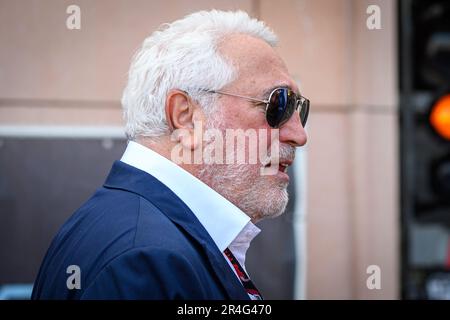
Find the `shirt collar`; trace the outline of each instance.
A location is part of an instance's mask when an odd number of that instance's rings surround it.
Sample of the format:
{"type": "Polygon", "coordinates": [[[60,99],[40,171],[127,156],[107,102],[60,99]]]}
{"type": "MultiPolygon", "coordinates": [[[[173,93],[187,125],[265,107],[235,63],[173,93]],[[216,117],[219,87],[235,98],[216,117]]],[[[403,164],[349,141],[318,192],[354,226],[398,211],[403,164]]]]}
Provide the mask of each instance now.
{"type": "Polygon", "coordinates": [[[222,253],[234,241],[238,243],[243,241],[248,243],[247,248],[250,242],[260,231],[250,220],[247,215],[233,204],[200,180],[179,166],[152,150],[142,145],[130,140],[126,149],[120,161],[125,163],[150,174],[172,190],[191,210],[209,234],[222,253]]]}

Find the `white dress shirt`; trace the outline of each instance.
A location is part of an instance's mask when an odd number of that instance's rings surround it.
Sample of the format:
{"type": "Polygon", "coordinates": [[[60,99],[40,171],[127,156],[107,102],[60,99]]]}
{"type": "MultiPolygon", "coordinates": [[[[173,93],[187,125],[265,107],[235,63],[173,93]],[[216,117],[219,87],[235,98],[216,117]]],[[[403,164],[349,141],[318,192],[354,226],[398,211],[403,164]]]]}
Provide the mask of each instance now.
{"type": "Polygon", "coordinates": [[[191,210],[209,234],[221,252],[236,276],[237,274],[230,262],[223,252],[228,247],[243,268],[245,269],[245,256],[251,242],[260,231],[260,229],[254,225],[246,214],[229,201],[200,180],[173,162],[167,159],[156,152],[142,145],[130,140],[126,149],[120,161],[125,163],[150,174],[174,192],[191,210]]]}

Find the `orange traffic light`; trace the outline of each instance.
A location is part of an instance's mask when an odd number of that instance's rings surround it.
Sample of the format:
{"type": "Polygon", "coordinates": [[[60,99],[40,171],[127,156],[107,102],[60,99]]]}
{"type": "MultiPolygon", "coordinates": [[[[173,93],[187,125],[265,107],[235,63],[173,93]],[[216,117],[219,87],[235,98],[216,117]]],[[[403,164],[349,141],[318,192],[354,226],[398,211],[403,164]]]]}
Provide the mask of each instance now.
{"type": "Polygon", "coordinates": [[[439,99],[432,108],[430,116],[430,122],[435,131],[442,137],[450,141],[450,94],[447,94],[439,99]]]}

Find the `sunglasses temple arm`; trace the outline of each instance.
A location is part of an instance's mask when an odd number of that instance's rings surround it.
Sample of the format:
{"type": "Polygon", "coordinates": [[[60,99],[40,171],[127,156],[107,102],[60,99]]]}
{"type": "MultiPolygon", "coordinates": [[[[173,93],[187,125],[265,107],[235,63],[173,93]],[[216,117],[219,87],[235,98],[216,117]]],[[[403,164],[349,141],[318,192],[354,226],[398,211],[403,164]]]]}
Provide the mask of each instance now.
{"type": "Polygon", "coordinates": [[[234,94],[229,93],[220,91],[212,90],[206,90],[209,92],[219,94],[227,95],[244,99],[255,102],[258,102],[262,104],[266,104],[270,102],[267,100],[262,100],[246,96],[245,96],[234,94]]]}

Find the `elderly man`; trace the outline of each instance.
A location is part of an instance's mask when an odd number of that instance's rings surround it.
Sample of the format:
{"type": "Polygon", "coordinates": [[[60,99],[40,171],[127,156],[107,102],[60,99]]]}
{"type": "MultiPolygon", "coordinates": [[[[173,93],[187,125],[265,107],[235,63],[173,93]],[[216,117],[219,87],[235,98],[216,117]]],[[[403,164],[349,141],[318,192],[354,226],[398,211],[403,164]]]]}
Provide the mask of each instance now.
{"type": "Polygon", "coordinates": [[[245,255],[251,240],[260,232],[254,223],[264,218],[277,216],[283,212],[288,201],[287,188],[289,178],[285,171],[295,158],[295,148],[306,143],[305,125],[309,109],[309,101],[301,96],[284,63],[274,49],[277,37],[262,22],[252,19],[244,12],[213,11],[198,12],[167,25],[146,39],[131,64],[128,83],[122,99],[129,143],[121,160],[115,162],[105,183],[63,226],[51,245],[43,262],[33,290],[33,299],[261,299],[261,295],[248,276],[245,267],[245,255]],[[199,151],[211,151],[212,140],[200,137],[211,129],[225,134],[255,131],[260,138],[231,151],[216,140],[208,162],[202,157],[195,159],[199,151]],[[246,162],[227,161],[241,157],[248,159],[255,153],[260,155],[267,150],[267,157],[259,157],[256,162],[246,162]],[[175,150],[182,151],[184,160],[180,162],[175,150]],[[275,164],[276,171],[264,170],[275,164]]]}

